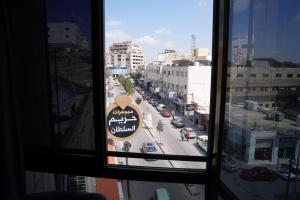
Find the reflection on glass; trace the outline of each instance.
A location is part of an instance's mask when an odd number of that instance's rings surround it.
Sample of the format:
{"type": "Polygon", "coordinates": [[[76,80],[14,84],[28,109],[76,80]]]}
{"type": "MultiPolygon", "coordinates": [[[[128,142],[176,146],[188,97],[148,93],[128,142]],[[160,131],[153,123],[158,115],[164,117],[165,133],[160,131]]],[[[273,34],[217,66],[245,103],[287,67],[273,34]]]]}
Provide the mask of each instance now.
{"type": "MultiPolygon", "coordinates": [[[[210,95],[211,59],[212,1],[207,1],[202,4],[194,1],[174,2],[170,0],[164,1],[125,1],[121,3],[114,0],[105,0],[105,6],[106,52],[105,56],[106,88],[106,99],[108,110],[110,111],[109,105],[113,104],[118,96],[129,96],[132,103],[136,104],[142,115],[142,126],[137,135],[127,140],[131,145],[128,149],[124,142],[112,137],[108,139],[108,149],[115,151],[126,151],[143,153],[171,154],[201,156],[206,156],[206,151],[210,95]],[[172,10],[173,13],[182,12],[182,7],[186,7],[190,16],[180,15],[166,16],[166,10],[172,10]],[[124,19],[124,10],[128,10],[126,16],[124,19]]],[[[142,159],[133,159],[129,158],[129,165],[158,166],[163,162],[162,167],[172,167],[169,161],[155,161],[149,162],[142,159]]],[[[205,163],[187,162],[178,162],[180,167],[192,167],[201,169],[205,168],[205,163]]],[[[117,129],[128,126],[116,122],[117,129]]],[[[107,114],[111,120],[111,114],[107,114]]]]}
{"type": "Polygon", "coordinates": [[[50,72],[52,103],[54,122],[56,145],[62,148],[81,149],[94,149],[93,115],[92,94],[92,80],[91,49],[91,34],[90,5],[89,1],[78,0],[74,1],[70,5],[70,1],[47,0],[47,21],[49,62],[50,72]]]}
{"type": "Polygon", "coordinates": [[[296,1],[264,0],[231,0],[230,17],[230,29],[229,38],[226,106],[222,163],[221,178],[233,193],[241,199],[277,199],[292,198],[299,199],[300,186],[298,182],[299,178],[299,157],[300,111],[299,107],[300,93],[300,76],[295,75],[300,73],[299,39],[300,29],[299,19],[300,2],[296,1]]]}

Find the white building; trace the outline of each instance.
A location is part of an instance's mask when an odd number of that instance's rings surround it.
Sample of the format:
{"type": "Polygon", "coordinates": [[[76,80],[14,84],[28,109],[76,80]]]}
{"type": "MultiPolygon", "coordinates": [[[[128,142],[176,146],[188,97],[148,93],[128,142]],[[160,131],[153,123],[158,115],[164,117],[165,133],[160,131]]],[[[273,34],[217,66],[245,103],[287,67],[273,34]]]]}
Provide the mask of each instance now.
{"type": "Polygon", "coordinates": [[[144,65],[144,56],[142,53],[140,46],[136,43],[129,41],[128,42],[116,43],[112,44],[109,48],[109,52],[106,64],[116,66],[127,66],[129,69],[131,73],[137,71],[139,65],[144,65]]]}
{"type": "Polygon", "coordinates": [[[190,59],[190,60],[194,57],[190,54],[180,54],[175,51],[176,50],[165,49],[164,52],[158,54],[158,61],[163,62],[167,64],[171,64],[174,62],[172,61],[184,59],[190,59]]]}
{"type": "Polygon", "coordinates": [[[203,108],[209,108],[210,96],[210,88],[211,70],[211,66],[202,66],[190,60],[180,60],[176,61],[175,60],[173,65],[168,65],[164,63],[158,62],[148,65],[146,70],[145,77],[146,82],[152,81],[152,88],[149,90],[155,93],[158,93],[161,99],[172,103],[177,112],[184,113],[184,111],[187,106],[197,104],[203,108]]]}
{"type": "Polygon", "coordinates": [[[87,39],[83,34],[82,32],[76,23],[72,22],[50,22],[47,24],[48,28],[48,43],[53,44],[70,44],[77,48],[87,49],[88,48],[88,44],[87,39]]]}

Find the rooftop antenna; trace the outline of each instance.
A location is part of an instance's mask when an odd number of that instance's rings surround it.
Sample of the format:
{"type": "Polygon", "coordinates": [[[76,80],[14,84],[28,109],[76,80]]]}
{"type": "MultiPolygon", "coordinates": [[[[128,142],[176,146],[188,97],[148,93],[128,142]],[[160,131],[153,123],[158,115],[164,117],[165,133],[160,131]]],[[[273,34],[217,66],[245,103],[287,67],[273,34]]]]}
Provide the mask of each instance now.
{"type": "Polygon", "coordinates": [[[194,49],[196,48],[196,36],[197,35],[193,34],[191,36],[192,41],[191,39],[191,54],[193,57],[194,53],[194,49]]]}

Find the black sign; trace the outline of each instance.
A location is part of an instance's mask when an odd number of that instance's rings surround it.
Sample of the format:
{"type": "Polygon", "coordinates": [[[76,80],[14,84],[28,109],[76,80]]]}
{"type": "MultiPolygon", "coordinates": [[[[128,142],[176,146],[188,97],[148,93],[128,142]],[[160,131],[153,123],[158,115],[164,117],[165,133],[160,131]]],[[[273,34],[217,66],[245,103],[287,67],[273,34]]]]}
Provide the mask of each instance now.
{"type": "Polygon", "coordinates": [[[121,107],[117,106],[111,110],[108,114],[107,119],[107,125],[109,133],[115,138],[120,139],[124,139],[132,136],[138,129],[140,125],[140,119],[139,114],[134,108],[129,105],[122,109],[121,107]]]}

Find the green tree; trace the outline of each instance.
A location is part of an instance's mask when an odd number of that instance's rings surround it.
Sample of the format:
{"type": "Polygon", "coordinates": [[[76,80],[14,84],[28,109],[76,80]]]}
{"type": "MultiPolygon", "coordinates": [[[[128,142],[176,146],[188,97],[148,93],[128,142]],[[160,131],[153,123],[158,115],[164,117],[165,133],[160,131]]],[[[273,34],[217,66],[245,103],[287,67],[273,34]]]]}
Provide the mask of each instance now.
{"type": "Polygon", "coordinates": [[[118,79],[120,83],[123,87],[126,92],[131,95],[134,91],[134,86],[132,82],[131,82],[129,78],[125,78],[125,77],[121,75],[117,77],[119,78],[118,79]]]}

